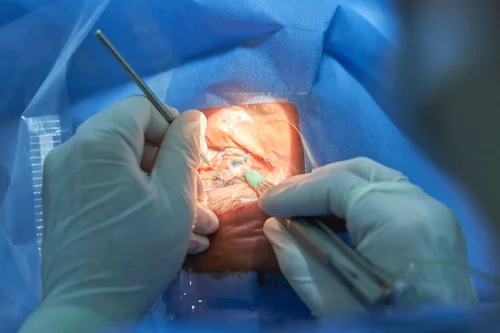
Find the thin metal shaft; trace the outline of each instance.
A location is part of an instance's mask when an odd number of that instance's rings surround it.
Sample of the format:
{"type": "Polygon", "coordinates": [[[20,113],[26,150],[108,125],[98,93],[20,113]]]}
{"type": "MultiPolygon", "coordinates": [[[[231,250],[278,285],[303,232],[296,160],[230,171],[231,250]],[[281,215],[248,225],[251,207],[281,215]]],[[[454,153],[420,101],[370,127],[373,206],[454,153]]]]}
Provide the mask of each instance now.
{"type": "Polygon", "coordinates": [[[206,163],[214,173],[222,182],[223,186],[225,186],[225,182],[222,176],[211,166],[209,161],[207,157],[202,153],[200,153],[200,156],[204,163],[206,163]]]}
{"type": "MultiPolygon", "coordinates": [[[[168,123],[173,123],[174,117],[169,111],[165,104],[162,103],[159,99],[139,76],[121,55],[118,51],[102,32],[101,30],[96,30],[95,35],[119,63],[136,84],[142,91],[148,99],[159,112],[168,123]]],[[[223,179],[218,172],[216,172],[210,163],[207,157],[202,153],[199,154],[203,162],[207,164],[217,176],[224,182],[223,179]]]]}
{"type": "Polygon", "coordinates": [[[120,54],[117,50],[102,32],[101,30],[96,30],[95,35],[113,56],[117,60],[127,73],[142,91],[148,99],[160,113],[165,119],[169,124],[174,120],[174,116],[170,113],[168,109],[159,99],[139,76],[127,62],[120,54]]]}

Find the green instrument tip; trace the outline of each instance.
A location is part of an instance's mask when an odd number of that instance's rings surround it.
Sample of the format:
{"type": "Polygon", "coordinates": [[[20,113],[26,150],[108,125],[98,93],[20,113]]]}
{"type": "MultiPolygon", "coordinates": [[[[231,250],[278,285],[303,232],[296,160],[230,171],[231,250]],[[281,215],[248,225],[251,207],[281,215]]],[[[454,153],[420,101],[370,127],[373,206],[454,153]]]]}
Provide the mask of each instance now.
{"type": "Polygon", "coordinates": [[[248,183],[252,188],[256,189],[259,182],[260,182],[263,180],[265,180],[264,176],[257,171],[253,170],[249,170],[246,174],[245,178],[248,183]]]}

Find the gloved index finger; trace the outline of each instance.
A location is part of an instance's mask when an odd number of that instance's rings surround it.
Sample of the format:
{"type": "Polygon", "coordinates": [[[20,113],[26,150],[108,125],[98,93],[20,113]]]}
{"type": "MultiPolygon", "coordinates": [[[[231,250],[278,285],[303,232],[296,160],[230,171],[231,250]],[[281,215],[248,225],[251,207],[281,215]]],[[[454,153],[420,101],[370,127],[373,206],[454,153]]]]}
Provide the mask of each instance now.
{"type": "MultiPolygon", "coordinates": [[[[119,158],[123,156],[129,157],[128,152],[131,152],[139,164],[141,159],[144,145],[144,139],[146,138],[154,142],[161,142],[169,126],[167,122],[144,96],[132,96],[117,103],[92,117],[79,127],[77,132],[79,137],[89,137],[101,144],[103,149],[96,149],[95,155],[102,151],[106,158],[119,158]]],[[[179,114],[176,109],[168,108],[175,117],[179,114]]]]}
{"type": "Polygon", "coordinates": [[[309,216],[326,215],[333,214],[344,219],[347,204],[346,199],[351,189],[366,183],[366,181],[353,173],[345,172],[341,172],[330,175],[316,175],[312,173],[304,176],[293,179],[267,190],[259,200],[259,206],[266,214],[277,217],[309,216]]]}
{"type": "Polygon", "coordinates": [[[197,169],[200,162],[201,142],[204,139],[207,123],[205,116],[200,112],[196,110],[191,110],[183,113],[177,117],[171,125],[160,147],[152,173],[152,180],[168,191],[175,191],[179,194],[186,195],[186,200],[191,200],[196,201],[197,195],[197,184],[199,179],[197,175],[197,169]]]}
{"type": "Polygon", "coordinates": [[[312,216],[333,214],[341,218],[345,218],[350,203],[356,198],[353,193],[361,187],[377,182],[395,182],[407,180],[402,174],[396,171],[385,167],[375,162],[365,158],[360,158],[336,163],[315,169],[312,173],[293,177],[266,191],[259,201],[260,208],[269,215],[279,217],[312,216]]]}
{"type": "Polygon", "coordinates": [[[407,178],[400,172],[387,167],[375,161],[365,157],[360,157],[356,158],[329,164],[313,169],[313,173],[317,175],[322,174],[322,175],[333,174],[338,172],[347,171],[355,174],[369,182],[396,181],[407,180],[407,178]]]}

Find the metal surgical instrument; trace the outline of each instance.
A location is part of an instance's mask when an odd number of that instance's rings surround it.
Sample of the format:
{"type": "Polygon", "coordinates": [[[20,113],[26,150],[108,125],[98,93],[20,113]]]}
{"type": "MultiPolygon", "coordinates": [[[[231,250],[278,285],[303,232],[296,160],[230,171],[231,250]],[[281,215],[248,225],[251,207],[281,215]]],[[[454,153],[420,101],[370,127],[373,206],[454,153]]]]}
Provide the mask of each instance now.
{"type": "MultiPolygon", "coordinates": [[[[95,32],[95,35],[99,40],[120,64],[153,105],[168,123],[172,123],[175,117],[171,114],[166,105],[162,103],[159,99],[153,92],[132,68],[103,33],[100,29],[95,32]]],[[[224,184],[224,180],[220,174],[211,166],[209,160],[202,151],[200,155],[201,160],[210,167],[217,177],[221,179],[224,184]]]]}
{"type": "MultiPolygon", "coordinates": [[[[300,245],[307,249],[309,253],[321,262],[343,283],[365,308],[376,308],[390,306],[402,300],[416,299],[415,291],[404,282],[399,281],[391,274],[369,262],[328,227],[320,218],[312,217],[292,217],[278,220],[290,233],[300,245]],[[318,241],[311,233],[312,229],[316,229],[320,233],[329,238],[329,242],[318,245],[318,241]]],[[[249,185],[254,188],[259,196],[275,185],[267,180],[257,170],[248,170],[245,177],[249,185]]]]}

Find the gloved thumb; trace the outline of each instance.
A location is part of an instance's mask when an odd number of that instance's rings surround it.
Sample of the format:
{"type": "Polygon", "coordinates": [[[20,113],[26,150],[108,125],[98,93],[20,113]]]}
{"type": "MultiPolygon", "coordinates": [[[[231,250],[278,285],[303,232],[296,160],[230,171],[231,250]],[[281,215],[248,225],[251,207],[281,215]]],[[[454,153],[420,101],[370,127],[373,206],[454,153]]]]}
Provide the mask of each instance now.
{"type": "Polygon", "coordinates": [[[197,169],[200,161],[201,143],[204,139],[207,125],[206,117],[200,112],[196,110],[189,110],[177,116],[170,126],[160,147],[151,176],[152,181],[167,191],[173,191],[189,197],[183,198],[187,200],[196,198],[197,182],[197,169]]]}

